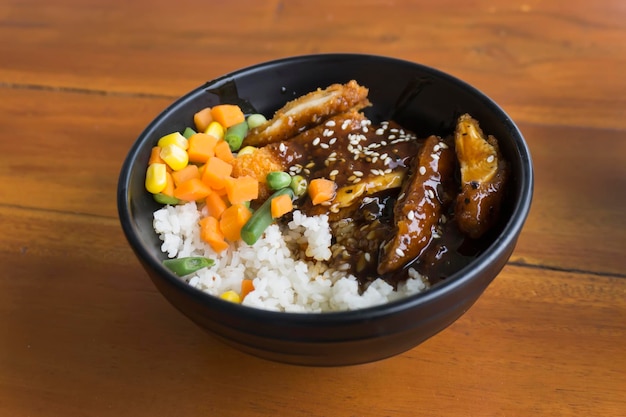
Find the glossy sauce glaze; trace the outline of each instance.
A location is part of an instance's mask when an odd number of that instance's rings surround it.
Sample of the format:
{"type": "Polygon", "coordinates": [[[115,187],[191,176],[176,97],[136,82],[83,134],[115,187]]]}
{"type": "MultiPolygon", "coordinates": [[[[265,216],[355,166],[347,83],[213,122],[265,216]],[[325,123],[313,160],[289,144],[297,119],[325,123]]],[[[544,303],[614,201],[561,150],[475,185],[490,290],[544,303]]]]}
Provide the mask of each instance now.
{"type": "Polygon", "coordinates": [[[408,278],[411,268],[423,275],[433,284],[447,277],[474,259],[486,245],[483,241],[469,239],[459,231],[455,221],[453,202],[460,186],[453,148],[453,141],[435,137],[421,139],[393,122],[384,122],[376,126],[357,112],[349,117],[334,118],[317,127],[305,131],[288,141],[267,145],[282,159],[291,174],[301,174],[309,180],[322,177],[332,179],[344,197],[352,193],[356,196],[347,204],[312,205],[307,198],[297,207],[309,215],[328,214],[333,234],[332,257],[331,264],[335,268],[355,275],[364,289],[369,282],[381,277],[394,286],[408,278]],[[407,209],[400,216],[406,218],[407,210],[414,211],[414,216],[408,224],[402,247],[412,259],[406,264],[397,263],[381,273],[380,268],[384,245],[398,234],[398,209],[401,205],[407,209]],[[421,190],[416,198],[410,179],[420,175],[426,178],[415,187],[421,190]],[[392,186],[376,188],[385,177],[392,186]],[[408,246],[417,247],[417,252],[409,253],[408,246]],[[419,245],[405,239],[420,239],[419,245]],[[420,154],[424,154],[421,161],[417,161],[420,154]],[[419,228],[428,228],[424,234],[419,228]]]}

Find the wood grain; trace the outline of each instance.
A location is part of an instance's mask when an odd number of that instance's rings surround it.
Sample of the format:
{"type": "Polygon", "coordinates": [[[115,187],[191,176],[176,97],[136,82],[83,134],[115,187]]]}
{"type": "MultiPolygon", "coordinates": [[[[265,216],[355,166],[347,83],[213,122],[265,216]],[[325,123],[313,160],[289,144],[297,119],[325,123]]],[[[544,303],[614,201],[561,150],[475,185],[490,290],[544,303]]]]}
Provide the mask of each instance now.
{"type": "Polygon", "coordinates": [[[626,2],[614,0],[537,1],[457,0],[266,1],[122,0],[0,0],[0,266],[0,416],[271,416],[622,416],[626,414],[626,219],[626,2]],[[431,65],[471,83],[497,101],[518,124],[530,147],[537,179],[532,210],[510,262],[474,306],[449,328],[409,352],[378,363],[342,368],[304,368],[265,361],[240,353],[211,338],[170,306],[151,283],[126,242],[117,218],[115,198],[118,172],[130,146],[146,125],[176,98],[211,78],[260,62],[295,55],[322,52],[354,52],[386,55],[431,65]]]}

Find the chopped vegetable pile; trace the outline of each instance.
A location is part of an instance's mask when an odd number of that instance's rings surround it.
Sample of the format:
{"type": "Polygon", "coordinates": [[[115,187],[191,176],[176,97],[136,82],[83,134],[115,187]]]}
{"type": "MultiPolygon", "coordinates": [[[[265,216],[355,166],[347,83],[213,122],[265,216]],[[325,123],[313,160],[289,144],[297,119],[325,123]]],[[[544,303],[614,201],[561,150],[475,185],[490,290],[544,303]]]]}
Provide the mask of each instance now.
{"type": "MultiPolygon", "coordinates": [[[[146,172],[145,187],[158,203],[166,205],[184,204],[193,201],[206,207],[207,216],[203,217],[199,222],[201,239],[219,253],[227,249],[231,243],[239,241],[252,245],[262,236],[266,228],[276,220],[294,209],[294,201],[308,193],[314,205],[333,200],[337,186],[333,181],[323,178],[312,179],[309,184],[304,177],[280,171],[271,171],[263,181],[272,194],[262,202],[260,195],[260,180],[250,175],[234,176],[232,162],[240,156],[253,153],[258,149],[251,146],[242,147],[243,140],[251,129],[262,125],[268,121],[262,114],[245,115],[239,106],[230,104],[222,104],[202,109],[193,115],[193,127],[186,127],[183,132],[172,132],[160,138],[152,150],[146,172]]],[[[202,268],[213,265],[213,261],[203,258],[184,258],[164,261],[164,265],[180,276],[188,275],[202,268]]],[[[252,289],[250,280],[245,280],[240,295],[235,292],[223,294],[221,298],[239,303],[252,289]]]]}

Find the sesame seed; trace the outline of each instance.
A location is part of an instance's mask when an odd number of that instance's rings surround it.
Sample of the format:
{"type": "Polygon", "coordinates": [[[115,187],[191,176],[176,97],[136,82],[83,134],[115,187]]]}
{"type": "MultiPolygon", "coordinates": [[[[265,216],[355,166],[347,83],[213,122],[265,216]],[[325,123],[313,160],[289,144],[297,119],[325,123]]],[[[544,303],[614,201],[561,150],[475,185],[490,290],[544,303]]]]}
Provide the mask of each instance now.
{"type": "Polygon", "coordinates": [[[398,195],[398,200],[401,200],[403,197],[404,199],[405,193],[402,193],[398,195]]]}
{"type": "Polygon", "coordinates": [[[375,132],[376,135],[380,135],[379,136],[384,134],[384,129],[380,128],[378,128],[375,132]]]}
{"type": "Polygon", "coordinates": [[[356,177],[355,175],[354,175],[350,175],[352,176],[348,177],[348,181],[352,181],[357,178],[356,177]]]}
{"type": "Polygon", "coordinates": [[[389,140],[396,139],[396,135],[392,134],[391,133],[388,137],[389,140]]]}
{"type": "Polygon", "coordinates": [[[321,134],[325,137],[329,137],[333,135],[334,133],[334,131],[328,129],[324,129],[323,133],[321,134]]]}
{"type": "Polygon", "coordinates": [[[374,156],[372,159],[372,163],[376,163],[378,160],[378,156],[374,156]]]}
{"type": "Polygon", "coordinates": [[[315,146],[317,146],[320,142],[321,141],[319,137],[317,137],[312,141],[312,145],[315,146]]]}
{"type": "Polygon", "coordinates": [[[495,157],[492,155],[491,155],[487,158],[487,162],[490,163],[492,163],[494,161],[495,157]]]}
{"type": "Polygon", "coordinates": [[[391,132],[397,133],[398,131],[398,129],[396,128],[391,128],[390,131],[391,132]]]}
{"type": "Polygon", "coordinates": [[[286,147],[284,143],[280,143],[279,148],[280,152],[285,152],[286,148],[286,147]]]}
{"type": "Polygon", "coordinates": [[[321,143],[319,146],[323,149],[327,149],[329,148],[329,144],[325,143],[321,143]]]}
{"type": "Polygon", "coordinates": [[[440,156],[439,158],[439,155],[435,154],[431,154],[431,157],[435,160],[439,160],[440,156]]]}
{"type": "Polygon", "coordinates": [[[325,125],[329,127],[334,127],[336,124],[334,120],[330,120],[328,121],[327,121],[325,125]]]}
{"type": "Polygon", "coordinates": [[[353,183],[357,183],[361,181],[361,178],[359,177],[355,177],[352,181],[353,183]]]}
{"type": "Polygon", "coordinates": [[[434,152],[438,152],[440,150],[440,146],[438,144],[434,146],[433,149],[434,152]]]}
{"type": "Polygon", "coordinates": [[[331,171],[329,175],[331,176],[335,176],[339,174],[339,171],[336,169],[335,169],[331,171]]]}
{"type": "Polygon", "coordinates": [[[388,168],[384,170],[383,174],[388,174],[392,172],[392,169],[390,168],[388,168]]]}
{"type": "Polygon", "coordinates": [[[308,163],[305,167],[306,168],[311,168],[315,166],[315,162],[312,161],[308,163]]]}
{"type": "Polygon", "coordinates": [[[428,188],[427,193],[430,198],[430,199],[434,199],[435,198],[435,194],[434,194],[433,190],[429,189],[428,188]]]}
{"type": "Polygon", "coordinates": [[[341,129],[343,130],[347,129],[350,124],[351,121],[349,120],[345,120],[342,124],[341,129]]]}
{"type": "Polygon", "coordinates": [[[404,252],[400,248],[396,248],[395,252],[398,256],[403,257],[405,256],[404,252]]]}
{"type": "Polygon", "coordinates": [[[420,175],[424,175],[426,172],[426,168],[424,166],[420,166],[419,169],[419,171],[420,175]]]}
{"type": "Polygon", "coordinates": [[[363,132],[366,133],[370,130],[368,128],[367,126],[363,126],[362,129],[363,132]]]}
{"type": "Polygon", "coordinates": [[[440,148],[444,149],[448,149],[448,145],[446,143],[442,142],[439,143],[440,148]]]}
{"type": "Polygon", "coordinates": [[[329,140],[329,145],[334,145],[335,142],[336,144],[337,139],[338,138],[334,137],[333,138],[329,140]]]}
{"type": "Polygon", "coordinates": [[[412,210],[407,213],[407,218],[410,220],[414,220],[415,216],[414,210],[413,212],[412,210]]]}
{"type": "Polygon", "coordinates": [[[359,171],[354,171],[353,174],[358,177],[362,177],[363,176],[363,172],[359,171]]]}
{"type": "Polygon", "coordinates": [[[440,218],[440,223],[445,224],[447,222],[447,218],[443,213],[440,218]]]}

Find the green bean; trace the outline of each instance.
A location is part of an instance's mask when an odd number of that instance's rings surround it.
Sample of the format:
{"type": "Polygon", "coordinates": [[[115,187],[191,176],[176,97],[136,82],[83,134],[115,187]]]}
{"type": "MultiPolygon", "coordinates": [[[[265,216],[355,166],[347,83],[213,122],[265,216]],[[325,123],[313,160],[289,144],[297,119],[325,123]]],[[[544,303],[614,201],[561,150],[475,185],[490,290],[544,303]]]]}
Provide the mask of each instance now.
{"type": "Polygon", "coordinates": [[[291,178],[290,186],[293,191],[295,195],[295,196],[300,197],[306,193],[307,189],[307,181],[303,176],[299,175],[296,175],[291,178]]]}
{"type": "Polygon", "coordinates": [[[183,133],[183,136],[188,139],[197,132],[193,129],[189,127],[186,127],[183,133]]]}
{"type": "Polygon", "coordinates": [[[269,188],[273,190],[277,190],[288,187],[291,183],[291,177],[288,173],[281,171],[273,171],[268,173],[266,177],[266,182],[269,188]]]}
{"type": "Polygon", "coordinates": [[[224,140],[229,144],[230,149],[234,152],[240,149],[242,144],[243,140],[247,134],[248,130],[248,125],[245,121],[232,126],[227,129],[224,136],[224,140]]]}
{"type": "Polygon", "coordinates": [[[163,265],[165,266],[173,272],[178,276],[185,276],[193,273],[203,268],[212,266],[215,262],[211,259],[203,257],[184,257],[186,258],[168,259],[162,261],[163,265]]]}
{"type": "Polygon", "coordinates": [[[281,195],[288,194],[293,200],[294,194],[292,188],[283,188],[273,193],[252,215],[241,230],[241,237],[243,241],[252,246],[262,235],[270,224],[272,224],[274,220],[271,214],[271,200],[281,195]]]}
{"type": "Polygon", "coordinates": [[[166,195],[167,194],[159,193],[158,194],[154,194],[153,197],[156,202],[160,204],[169,205],[176,205],[180,203],[180,200],[175,197],[166,195]]]}
{"type": "Polygon", "coordinates": [[[263,114],[257,114],[259,113],[255,114],[248,115],[247,122],[249,129],[253,129],[257,127],[262,125],[267,122],[267,120],[263,114]]]}

